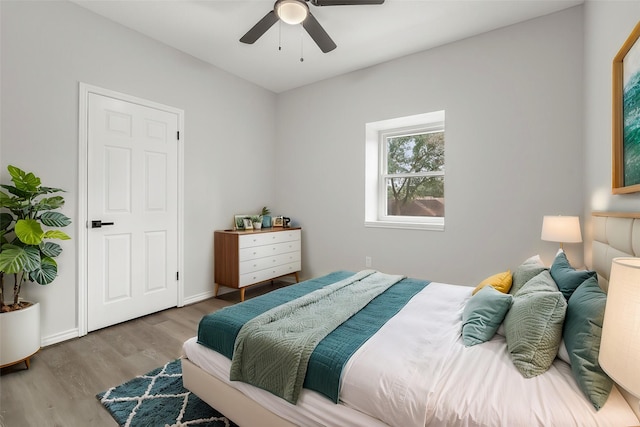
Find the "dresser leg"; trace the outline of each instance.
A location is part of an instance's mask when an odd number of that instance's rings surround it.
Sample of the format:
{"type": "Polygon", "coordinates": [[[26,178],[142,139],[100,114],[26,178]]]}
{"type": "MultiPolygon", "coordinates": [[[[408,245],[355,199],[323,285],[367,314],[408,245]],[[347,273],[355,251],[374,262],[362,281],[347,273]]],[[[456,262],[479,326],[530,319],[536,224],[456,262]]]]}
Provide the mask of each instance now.
{"type": "Polygon", "coordinates": [[[295,274],[296,283],[299,283],[299,276],[298,272],[293,273],[295,274]]]}
{"type": "Polygon", "coordinates": [[[218,283],[214,283],[214,297],[217,297],[219,289],[219,285],[218,283]]]}
{"type": "Polygon", "coordinates": [[[244,302],[245,298],[245,288],[241,288],[240,291],[240,301],[243,302],[244,302]]]}

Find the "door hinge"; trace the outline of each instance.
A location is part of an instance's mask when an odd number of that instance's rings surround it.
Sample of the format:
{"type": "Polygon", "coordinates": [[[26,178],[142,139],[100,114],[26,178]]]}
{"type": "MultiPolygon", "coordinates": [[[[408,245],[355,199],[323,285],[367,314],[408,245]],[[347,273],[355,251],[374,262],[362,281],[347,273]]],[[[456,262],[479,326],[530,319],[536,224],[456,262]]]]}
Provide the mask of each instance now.
{"type": "Polygon", "coordinates": [[[179,280],[179,272],[176,272],[176,280],[179,280]]]}
{"type": "Polygon", "coordinates": [[[180,133],[181,132],[177,131],[177,140],[180,140],[180,133]]]}

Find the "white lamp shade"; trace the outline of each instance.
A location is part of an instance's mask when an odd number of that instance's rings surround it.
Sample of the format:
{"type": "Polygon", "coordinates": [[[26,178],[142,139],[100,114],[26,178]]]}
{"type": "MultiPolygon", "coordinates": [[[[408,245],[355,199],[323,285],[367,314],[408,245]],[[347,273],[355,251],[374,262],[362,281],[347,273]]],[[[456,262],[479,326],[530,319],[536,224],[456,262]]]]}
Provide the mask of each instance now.
{"type": "Polygon", "coordinates": [[[611,378],[633,395],[640,398],[640,258],[614,258],[612,264],[603,326],[599,358],[600,366],[611,378]]]}
{"type": "Polygon", "coordinates": [[[544,216],[543,221],[541,237],[542,240],[547,241],[566,243],[578,243],[582,241],[579,218],[578,216],[544,216]]]}
{"type": "Polygon", "coordinates": [[[281,0],[275,4],[275,10],[278,17],[285,23],[293,25],[299,24],[305,20],[309,12],[308,7],[304,1],[294,0],[281,0]]]}

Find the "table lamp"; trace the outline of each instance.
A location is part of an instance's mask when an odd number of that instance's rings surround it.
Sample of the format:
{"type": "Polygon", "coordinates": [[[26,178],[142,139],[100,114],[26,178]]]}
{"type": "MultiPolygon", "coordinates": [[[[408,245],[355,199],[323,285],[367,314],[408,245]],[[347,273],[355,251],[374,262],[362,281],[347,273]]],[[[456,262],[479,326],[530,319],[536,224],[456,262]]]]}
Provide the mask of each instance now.
{"type": "Polygon", "coordinates": [[[560,242],[560,248],[563,248],[563,243],[578,243],[582,242],[579,218],[578,216],[544,216],[541,235],[541,239],[545,241],[560,242]]]}
{"type": "Polygon", "coordinates": [[[640,328],[640,258],[614,258],[612,262],[602,333],[599,357],[599,363],[603,370],[617,383],[634,396],[640,398],[640,336],[638,332],[640,328]]]}

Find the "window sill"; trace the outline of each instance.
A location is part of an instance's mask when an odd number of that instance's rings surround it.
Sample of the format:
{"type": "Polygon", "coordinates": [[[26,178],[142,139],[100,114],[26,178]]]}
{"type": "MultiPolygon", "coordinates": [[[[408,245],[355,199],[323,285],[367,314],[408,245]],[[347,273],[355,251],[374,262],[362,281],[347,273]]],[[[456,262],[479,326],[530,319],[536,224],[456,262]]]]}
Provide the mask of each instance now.
{"type": "Polygon", "coordinates": [[[440,224],[428,223],[397,222],[385,221],[365,221],[365,227],[378,228],[408,229],[420,230],[437,231],[444,231],[444,222],[440,224]]]}

